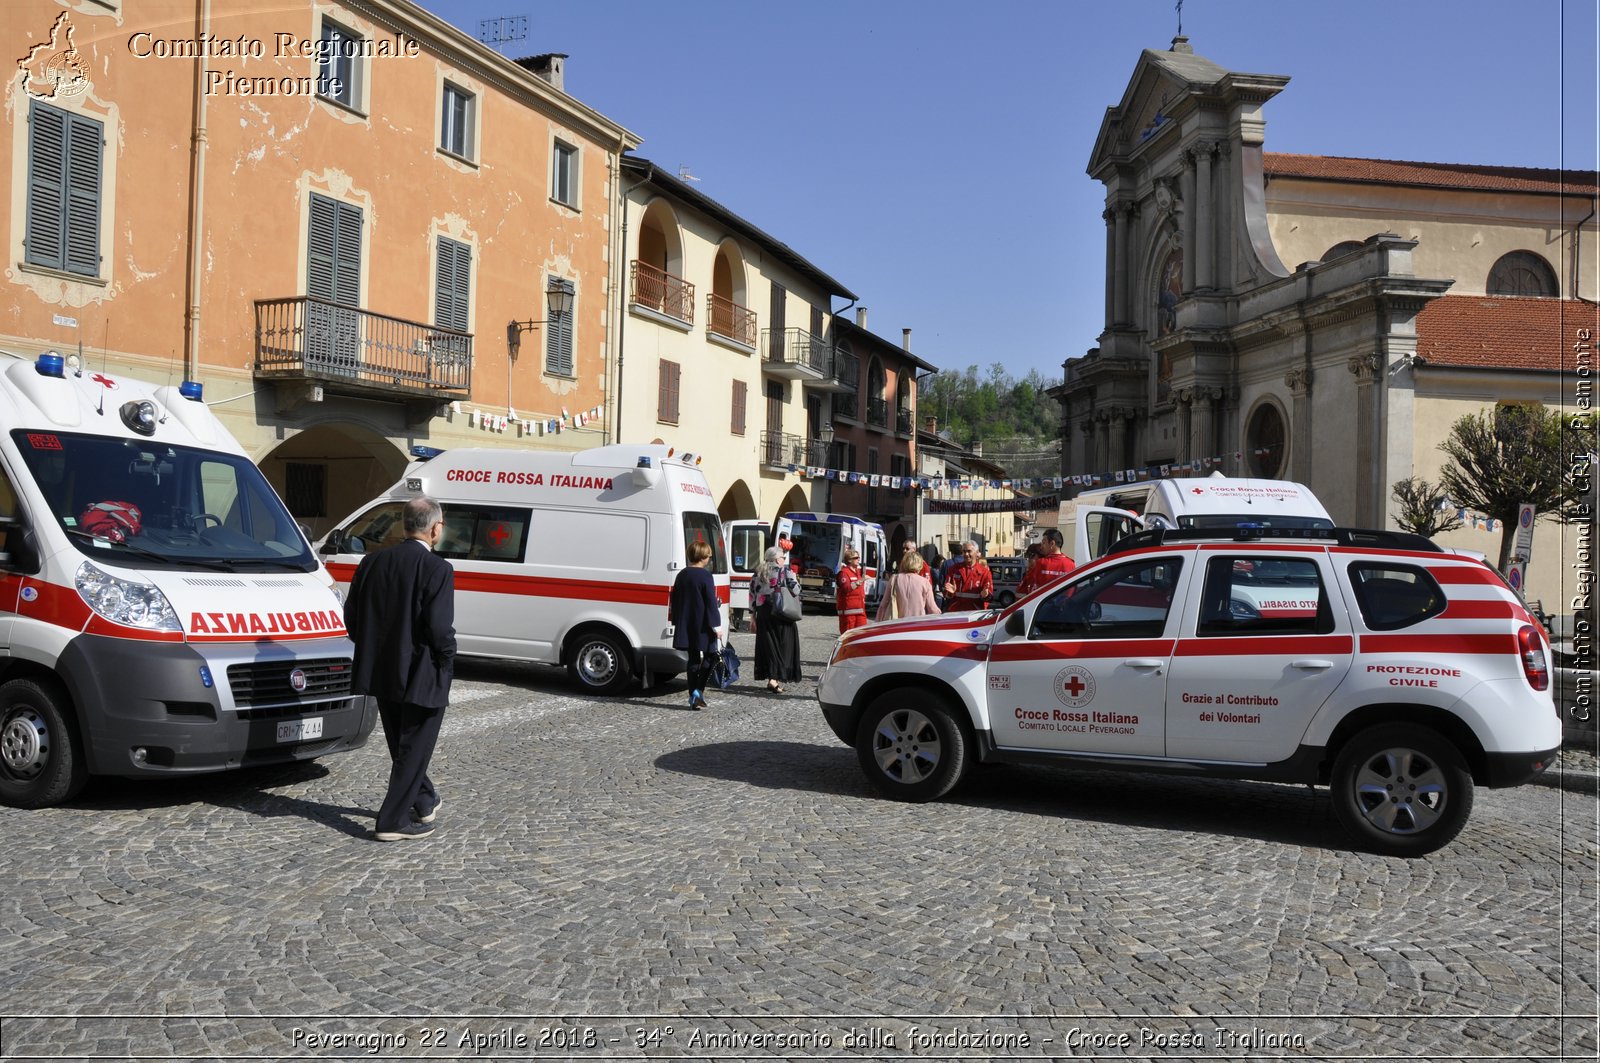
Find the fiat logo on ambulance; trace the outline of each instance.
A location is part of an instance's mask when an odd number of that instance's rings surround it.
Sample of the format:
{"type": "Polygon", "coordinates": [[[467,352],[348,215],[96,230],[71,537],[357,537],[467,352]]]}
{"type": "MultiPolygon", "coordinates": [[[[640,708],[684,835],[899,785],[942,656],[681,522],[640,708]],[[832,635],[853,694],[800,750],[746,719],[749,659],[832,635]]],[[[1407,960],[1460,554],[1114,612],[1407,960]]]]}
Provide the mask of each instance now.
{"type": "Polygon", "coordinates": [[[304,693],[308,686],[308,680],[306,674],[302,669],[296,668],[289,673],[289,683],[292,689],[297,693],[304,693]]]}

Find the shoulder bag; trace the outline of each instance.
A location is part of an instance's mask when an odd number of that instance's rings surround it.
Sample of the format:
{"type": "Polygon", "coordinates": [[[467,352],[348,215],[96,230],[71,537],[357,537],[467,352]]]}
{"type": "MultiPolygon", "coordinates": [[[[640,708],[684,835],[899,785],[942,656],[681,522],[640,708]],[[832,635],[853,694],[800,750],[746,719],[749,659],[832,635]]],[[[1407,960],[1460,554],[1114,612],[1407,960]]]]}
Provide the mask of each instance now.
{"type": "Polygon", "coordinates": [[[771,612],[772,618],[784,623],[798,623],[802,615],[802,608],[798,588],[791,576],[785,574],[779,581],[773,592],[771,600],[771,612]]]}
{"type": "Polygon", "coordinates": [[[898,574],[889,576],[888,584],[885,592],[890,596],[890,619],[901,619],[901,612],[899,604],[894,592],[894,587],[898,574]]]}

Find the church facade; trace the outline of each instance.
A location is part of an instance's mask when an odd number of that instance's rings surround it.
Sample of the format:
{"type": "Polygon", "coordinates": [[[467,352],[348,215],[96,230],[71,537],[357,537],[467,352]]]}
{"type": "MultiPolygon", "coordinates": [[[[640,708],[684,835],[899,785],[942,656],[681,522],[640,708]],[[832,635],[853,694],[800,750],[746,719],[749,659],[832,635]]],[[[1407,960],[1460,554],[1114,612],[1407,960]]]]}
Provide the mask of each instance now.
{"type": "MultiPolygon", "coordinates": [[[[1168,51],[1145,50],[1119,104],[1107,110],[1087,171],[1106,188],[1106,319],[1096,348],[1067,362],[1055,396],[1063,407],[1063,474],[1083,482],[1166,474],[1256,476],[1306,482],[1341,524],[1393,528],[1392,484],[1413,475],[1436,481],[1445,458],[1436,449],[1457,417],[1503,402],[1532,402],[1575,412],[1581,343],[1597,326],[1595,174],[1475,165],[1450,165],[1278,154],[1266,151],[1265,105],[1288,84],[1288,77],[1230,71],[1201,57],[1179,36],[1168,51]]],[[[1540,522],[1544,566],[1530,567],[1529,597],[1559,598],[1564,526],[1540,522]]],[[[1499,533],[1480,525],[1440,540],[1498,556],[1499,533]]]]}

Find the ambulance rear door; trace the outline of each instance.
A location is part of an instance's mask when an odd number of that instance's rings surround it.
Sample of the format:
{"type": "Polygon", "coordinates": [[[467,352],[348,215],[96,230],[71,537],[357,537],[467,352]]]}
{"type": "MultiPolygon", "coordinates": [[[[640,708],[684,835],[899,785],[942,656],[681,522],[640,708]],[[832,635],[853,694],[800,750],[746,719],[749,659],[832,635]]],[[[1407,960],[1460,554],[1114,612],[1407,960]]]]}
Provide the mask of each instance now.
{"type": "Polygon", "coordinates": [[[1074,542],[1070,544],[1072,560],[1080,566],[1105,555],[1115,542],[1144,528],[1144,522],[1124,509],[1096,506],[1081,506],[1076,509],[1074,529],[1074,542]]]}
{"type": "Polygon", "coordinates": [[[761,561],[772,539],[769,522],[760,520],[733,520],[724,524],[724,539],[729,561],[730,585],[730,603],[732,610],[749,610],[749,589],[752,572],[761,561]]]}

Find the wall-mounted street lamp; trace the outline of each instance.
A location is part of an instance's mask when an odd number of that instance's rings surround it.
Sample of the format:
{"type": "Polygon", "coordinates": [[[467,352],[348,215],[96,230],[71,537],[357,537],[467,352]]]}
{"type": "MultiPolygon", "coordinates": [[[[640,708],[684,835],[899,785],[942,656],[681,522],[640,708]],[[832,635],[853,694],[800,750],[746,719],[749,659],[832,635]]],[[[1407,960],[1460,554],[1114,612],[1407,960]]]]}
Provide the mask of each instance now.
{"type": "Polygon", "coordinates": [[[521,321],[513,320],[507,324],[507,342],[511,355],[515,357],[519,351],[521,333],[558,319],[571,312],[574,298],[574,294],[567,286],[553,279],[546,291],[548,315],[546,319],[521,321]]]}

